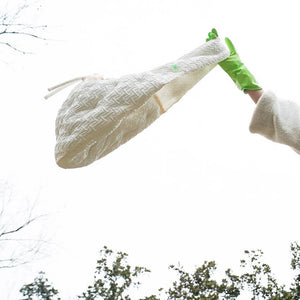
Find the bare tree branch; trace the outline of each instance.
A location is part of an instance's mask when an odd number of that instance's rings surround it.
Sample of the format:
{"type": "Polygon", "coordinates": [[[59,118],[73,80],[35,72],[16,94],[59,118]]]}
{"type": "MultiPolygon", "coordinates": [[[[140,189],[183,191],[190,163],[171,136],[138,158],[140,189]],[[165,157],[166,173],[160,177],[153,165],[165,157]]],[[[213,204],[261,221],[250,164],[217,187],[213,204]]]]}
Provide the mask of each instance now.
{"type": "Polygon", "coordinates": [[[6,31],[0,32],[0,35],[5,34],[11,34],[24,35],[32,37],[38,39],[46,40],[46,39],[37,35],[31,33],[19,31],[10,31],[4,30],[6,31]]]}
{"type": "Polygon", "coordinates": [[[44,248],[43,246],[49,242],[44,238],[41,237],[41,232],[45,233],[42,226],[38,227],[31,227],[35,224],[42,218],[48,216],[44,214],[40,214],[36,215],[35,209],[37,208],[37,204],[38,199],[34,197],[34,201],[24,201],[23,196],[21,200],[9,190],[12,188],[5,184],[0,186],[0,269],[7,268],[11,268],[26,264],[39,257],[40,257],[44,248]]]}
{"type": "Polygon", "coordinates": [[[25,3],[16,8],[14,11],[8,12],[4,12],[0,17],[0,45],[6,46],[17,52],[24,54],[32,54],[32,52],[20,49],[17,45],[19,40],[18,36],[25,36],[31,39],[44,40],[48,40],[38,33],[48,27],[45,25],[37,25],[29,23],[23,22],[23,20],[19,20],[28,8],[31,6],[25,2],[25,3]]]}
{"type": "Polygon", "coordinates": [[[5,265],[1,265],[0,268],[1,269],[9,269],[19,267],[19,266],[27,264],[28,262],[13,263],[15,262],[12,260],[7,260],[5,265]]]}
{"type": "Polygon", "coordinates": [[[28,221],[23,224],[12,230],[0,233],[0,241],[2,240],[2,236],[16,233],[21,230],[23,229],[33,222],[40,218],[44,216],[45,215],[40,215],[42,216],[38,216],[28,220],[28,221]]]}
{"type": "Polygon", "coordinates": [[[0,42],[0,44],[5,45],[11,48],[17,52],[19,52],[23,54],[30,54],[31,52],[24,51],[19,49],[15,47],[9,43],[5,42],[0,42]]]}

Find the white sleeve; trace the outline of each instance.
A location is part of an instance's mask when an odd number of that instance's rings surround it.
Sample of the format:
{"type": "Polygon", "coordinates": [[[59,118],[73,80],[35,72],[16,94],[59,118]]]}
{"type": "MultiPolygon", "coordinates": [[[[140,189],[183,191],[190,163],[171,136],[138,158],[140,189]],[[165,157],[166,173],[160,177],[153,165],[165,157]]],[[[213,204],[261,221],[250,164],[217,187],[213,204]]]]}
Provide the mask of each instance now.
{"type": "Polygon", "coordinates": [[[256,106],[250,125],[250,132],[260,134],[273,141],[287,145],[293,148],[300,154],[300,103],[282,99],[276,96],[273,92],[268,91],[263,93],[256,106]]]}

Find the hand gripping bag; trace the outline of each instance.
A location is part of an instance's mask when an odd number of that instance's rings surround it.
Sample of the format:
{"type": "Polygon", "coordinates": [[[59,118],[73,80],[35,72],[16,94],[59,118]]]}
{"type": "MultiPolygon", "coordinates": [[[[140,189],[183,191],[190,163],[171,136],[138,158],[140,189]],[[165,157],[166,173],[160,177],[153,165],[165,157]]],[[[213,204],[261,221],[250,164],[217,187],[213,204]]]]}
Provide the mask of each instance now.
{"type": "MultiPolygon", "coordinates": [[[[105,79],[98,77],[83,77],[81,82],[72,90],[58,112],[56,123],[56,137],[55,156],[57,164],[63,168],[76,168],[86,166],[103,157],[129,140],[148,126],[165,112],[222,60],[226,59],[229,55],[229,51],[218,38],[201,45],[196,49],[174,61],[149,71],[137,74],[126,75],[116,79],[105,79]]],[[[52,88],[52,94],[77,80],[76,79],[52,88]]]]}

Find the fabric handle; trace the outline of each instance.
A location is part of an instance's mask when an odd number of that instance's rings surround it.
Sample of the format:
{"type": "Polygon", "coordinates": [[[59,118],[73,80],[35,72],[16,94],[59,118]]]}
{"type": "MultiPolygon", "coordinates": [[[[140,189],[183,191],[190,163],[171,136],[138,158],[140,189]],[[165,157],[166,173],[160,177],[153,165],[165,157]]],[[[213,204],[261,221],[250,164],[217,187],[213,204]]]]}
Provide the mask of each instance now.
{"type": "Polygon", "coordinates": [[[52,87],[48,88],[48,91],[51,92],[44,97],[46,100],[57,93],[71,85],[79,81],[92,80],[98,80],[96,79],[104,80],[104,78],[100,75],[97,74],[93,75],[85,76],[81,77],[77,77],[59,84],[52,87]]]}

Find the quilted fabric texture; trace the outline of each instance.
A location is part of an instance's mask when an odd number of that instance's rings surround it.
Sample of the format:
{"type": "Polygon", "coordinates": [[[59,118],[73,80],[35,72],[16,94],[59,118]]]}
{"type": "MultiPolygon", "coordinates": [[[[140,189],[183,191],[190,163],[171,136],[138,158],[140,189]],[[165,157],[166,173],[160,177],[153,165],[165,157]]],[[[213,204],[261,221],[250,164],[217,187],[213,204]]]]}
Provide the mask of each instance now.
{"type": "Polygon", "coordinates": [[[136,135],[148,126],[175,103],[219,62],[229,57],[229,51],[217,38],[202,45],[193,51],[175,61],[152,70],[137,74],[131,74],[115,79],[102,79],[89,80],[79,83],[71,92],[59,111],[56,120],[56,139],[55,156],[57,164],[63,168],[74,168],[86,166],[109,153],[136,135]]]}

